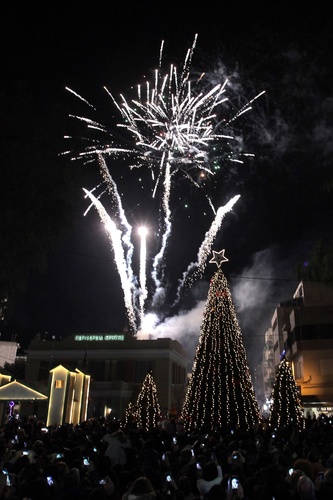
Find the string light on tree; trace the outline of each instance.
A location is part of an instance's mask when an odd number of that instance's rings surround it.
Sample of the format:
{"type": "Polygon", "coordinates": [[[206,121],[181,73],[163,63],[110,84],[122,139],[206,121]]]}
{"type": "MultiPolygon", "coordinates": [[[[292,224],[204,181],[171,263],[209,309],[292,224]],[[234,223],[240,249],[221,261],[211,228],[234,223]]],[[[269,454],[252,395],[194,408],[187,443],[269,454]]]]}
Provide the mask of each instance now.
{"type": "Polygon", "coordinates": [[[271,397],[272,403],[270,407],[269,423],[273,428],[288,427],[293,427],[302,428],[304,424],[303,412],[297,387],[290,364],[287,360],[283,351],[276,375],[271,397]]]}
{"type": "Polygon", "coordinates": [[[229,261],[225,256],[225,249],[219,252],[213,251],[213,257],[209,262],[217,264],[217,269],[211,280],[206,304],[204,310],[199,340],[196,350],[191,376],[188,386],[182,410],[182,416],[187,429],[198,428],[249,429],[260,420],[259,408],[254,391],[241,332],[227,281],[221,269],[222,263],[229,261]]]}
{"type": "Polygon", "coordinates": [[[135,405],[131,402],[129,402],[126,408],[124,416],[124,420],[122,426],[126,429],[131,428],[134,423],[135,425],[137,418],[137,409],[135,405]]]}
{"type": "Polygon", "coordinates": [[[148,431],[156,426],[158,421],[160,421],[162,417],[158,396],[156,384],[154,380],[153,375],[150,369],[144,380],[136,401],[135,407],[136,409],[136,417],[137,425],[147,431],[148,431]]]}

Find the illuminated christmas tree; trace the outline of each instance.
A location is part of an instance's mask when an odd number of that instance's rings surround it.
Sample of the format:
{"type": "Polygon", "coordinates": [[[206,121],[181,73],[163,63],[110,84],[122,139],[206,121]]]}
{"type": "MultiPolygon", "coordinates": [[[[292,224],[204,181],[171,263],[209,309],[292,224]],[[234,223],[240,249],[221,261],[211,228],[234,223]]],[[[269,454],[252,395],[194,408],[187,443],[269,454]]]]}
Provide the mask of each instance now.
{"type": "Polygon", "coordinates": [[[146,376],[144,380],[140,391],[138,395],[135,407],[136,407],[136,419],[138,426],[142,428],[147,431],[155,427],[157,423],[161,418],[161,411],[159,402],[158,397],[156,386],[151,369],[146,376]]]}
{"type": "Polygon", "coordinates": [[[229,260],[224,256],[225,249],[218,252],[213,251],[214,257],[209,261],[216,264],[218,268],[211,280],[207,300],[204,311],[199,340],[196,350],[192,372],[182,410],[182,418],[187,429],[193,428],[248,429],[260,420],[259,408],[254,391],[241,332],[227,281],[221,269],[222,262],[229,260]]]}
{"type": "Polygon", "coordinates": [[[274,429],[283,426],[289,427],[289,426],[301,428],[304,424],[303,413],[298,391],[291,367],[289,363],[286,359],[283,352],[279,365],[272,392],[272,404],[270,408],[269,423],[274,429]]]}
{"type": "Polygon", "coordinates": [[[122,424],[122,427],[126,428],[130,427],[134,424],[136,423],[137,417],[137,409],[135,405],[131,402],[129,402],[127,406],[125,411],[124,420],[122,424]]]}

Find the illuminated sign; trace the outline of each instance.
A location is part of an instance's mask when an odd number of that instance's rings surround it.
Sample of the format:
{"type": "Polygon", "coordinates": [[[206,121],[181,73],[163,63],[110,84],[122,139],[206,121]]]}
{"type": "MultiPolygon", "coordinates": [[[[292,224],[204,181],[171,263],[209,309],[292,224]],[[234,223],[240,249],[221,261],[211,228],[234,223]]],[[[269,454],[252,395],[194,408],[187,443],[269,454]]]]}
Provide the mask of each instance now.
{"type": "Polygon", "coordinates": [[[122,334],[106,334],[102,335],[98,334],[89,334],[87,335],[75,335],[74,340],[77,341],[123,341],[124,339],[124,335],[122,334]]]}

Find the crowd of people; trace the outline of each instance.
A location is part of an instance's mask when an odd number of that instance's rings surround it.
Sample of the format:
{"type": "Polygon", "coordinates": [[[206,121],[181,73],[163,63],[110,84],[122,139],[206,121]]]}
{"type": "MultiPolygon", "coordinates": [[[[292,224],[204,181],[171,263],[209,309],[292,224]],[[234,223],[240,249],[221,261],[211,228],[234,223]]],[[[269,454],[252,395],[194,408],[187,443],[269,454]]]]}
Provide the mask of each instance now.
{"type": "Polygon", "coordinates": [[[1,468],[0,473],[0,499],[55,500],[92,500],[96,499],[133,500],[327,500],[333,499],[333,422],[323,414],[316,418],[307,419],[305,429],[290,428],[272,429],[263,421],[254,429],[243,431],[239,429],[186,431],[182,422],[175,419],[164,420],[148,432],[133,425],[125,427],[114,419],[102,418],[91,419],[76,426],[65,424],[58,427],[45,427],[44,423],[34,417],[11,419],[0,431],[1,468]]]}

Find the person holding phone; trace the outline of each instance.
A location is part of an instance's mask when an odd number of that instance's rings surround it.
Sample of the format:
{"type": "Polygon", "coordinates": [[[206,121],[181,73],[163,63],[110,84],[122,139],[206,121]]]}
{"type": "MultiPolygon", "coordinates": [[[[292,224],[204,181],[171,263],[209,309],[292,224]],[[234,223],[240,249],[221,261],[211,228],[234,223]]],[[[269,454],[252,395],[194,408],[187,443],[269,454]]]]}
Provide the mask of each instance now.
{"type": "Polygon", "coordinates": [[[189,447],[184,447],[180,452],[179,457],[177,463],[177,471],[175,474],[175,479],[177,482],[179,478],[183,476],[189,475],[191,474],[192,466],[196,459],[194,452],[192,455],[192,449],[189,447]]]}
{"type": "MultiPolygon", "coordinates": [[[[114,483],[111,478],[107,475],[103,477],[100,477],[97,481],[96,479],[96,484],[89,494],[89,499],[100,499],[111,498],[115,492],[115,487],[114,483]]],[[[77,498],[76,495],[75,498],[77,498]]],[[[85,495],[84,498],[86,498],[85,495]]]]}
{"type": "Polygon", "coordinates": [[[214,462],[210,461],[202,467],[201,472],[196,482],[197,488],[200,494],[200,498],[203,499],[207,496],[212,487],[217,484],[220,484],[223,478],[223,475],[221,466],[214,462]]]}
{"type": "Polygon", "coordinates": [[[228,500],[234,500],[243,499],[244,497],[244,492],[238,476],[233,474],[234,475],[231,474],[228,480],[227,499],[228,500]]]}
{"type": "Polygon", "coordinates": [[[324,500],[333,498],[333,467],[329,467],[323,474],[323,478],[321,473],[319,472],[317,477],[315,481],[315,485],[316,493],[318,500],[324,500]]]}
{"type": "Polygon", "coordinates": [[[8,474],[4,474],[3,472],[0,472],[0,498],[10,498],[9,491],[10,491],[12,486],[13,486],[13,482],[12,475],[7,473],[8,474]]]}
{"type": "Polygon", "coordinates": [[[173,477],[171,473],[172,472],[167,472],[166,474],[165,489],[168,495],[172,494],[176,492],[178,488],[176,482],[173,477]]]}

